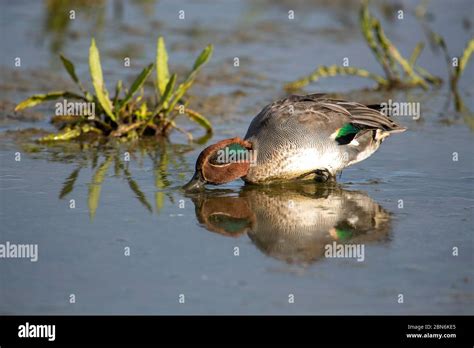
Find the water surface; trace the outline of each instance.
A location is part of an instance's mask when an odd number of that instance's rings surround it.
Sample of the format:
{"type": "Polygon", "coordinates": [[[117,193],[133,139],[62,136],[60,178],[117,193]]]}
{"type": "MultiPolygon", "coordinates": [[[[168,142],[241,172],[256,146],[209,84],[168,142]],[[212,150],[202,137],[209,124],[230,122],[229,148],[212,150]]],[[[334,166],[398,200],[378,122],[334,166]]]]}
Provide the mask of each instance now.
{"type": "MultiPolygon", "coordinates": [[[[270,2],[205,1],[105,2],[93,10],[78,6],[77,20],[57,28],[49,18],[54,15],[42,2],[21,1],[2,4],[2,98],[0,156],[0,242],[38,243],[39,261],[8,259],[0,260],[0,314],[442,314],[473,314],[473,259],[474,155],[472,122],[448,105],[449,94],[446,88],[385,93],[349,92],[372,84],[367,80],[345,77],[323,80],[306,88],[306,92],[337,91],[357,100],[373,103],[389,99],[421,102],[422,118],[417,121],[407,117],[398,119],[409,131],[392,137],[369,159],[344,171],[337,185],[293,184],[271,187],[247,187],[239,181],[195,195],[186,195],[179,189],[193,174],[195,160],[204,144],[189,144],[177,134],[167,141],[123,145],[109,144],[66,144],[48,147],[31,142],[30,132],[14,132],[32,127],[52,130],[47,118],[54,110],[50,104],[22,116],[12,115],[11,105],[31,94],[69,85],[56,54],[60,50],[77,63],[78,74],[87,82],[87,54],[90,37],[95,36],[101,49],[106,80],[129,79],[153,58],[157,35],[165,35],[174,67],[183,72],[208,41],[215,45],[215,54],[192,91],[191,105],[205,112],[215,125],[215,134],[207,144],[232,136],[243,136],[252,117],[267,103],[286,94],[281,85],[314,69],[317,64],[339,64],[347,55],[353,65],[381,72],[363,41],[357,26],[357,5],[324,5],[318,2],[282,2],[271,6],[270,2]],[[365,260],[324,258],[324,245],[334,242],[364,244],[365,260]],[[22,56],[22,69],[13,69],[12,58],[22,56]],[[132,56],[132,68],[123,68],[122,57],[132,56]],[[296,10],[296,21],[287,21],[288,8],[296,10]],[[177,20],[178,10],[186,9],[186,21],[177,20]],[[233,57],[240,57],[240,68],[233,67],[233,57]],[[397,303],[399,293],[404,295],[404,304],[397,303]],[[22,154],[20,162],[14,161],[16,151],[22,154]],[[459,248],[459,256],[453,256],[453,247],[459,248]],[[178,302],[183,293],[186,303],[178,302]],[[68,301],[74,293],[75,303],[68,301]]],[[[429,6],[432,28],[446,37],[450,51],[459,53],[474,30],[462,24],[472,5],[469,1],[446,2],[432,1],[429,6]]],[[[407,55],[424,34],[412,13],[414,5],[404,4],[407,15],[403,22],[382,15],[384,5],[372,6],[396,45],[407,55]]],[[[427,47],[419,63],[445,78],[446,65],[441,54],[427,47]]],[[[466,106],[474,111],[471,63],[459,85],[466,106]]],[[[197,132],[199,127],[183,123],[197,132]]]]}

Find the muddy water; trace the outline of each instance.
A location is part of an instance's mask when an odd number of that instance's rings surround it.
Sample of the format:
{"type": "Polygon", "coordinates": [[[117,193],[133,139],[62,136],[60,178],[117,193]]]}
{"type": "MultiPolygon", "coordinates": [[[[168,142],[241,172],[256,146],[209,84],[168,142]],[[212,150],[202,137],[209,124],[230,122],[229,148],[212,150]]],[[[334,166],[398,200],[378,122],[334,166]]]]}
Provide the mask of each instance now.
{"type": "MultiPolygon", "coordinates": [[[[147,142],[139,144],[73,144],[44,147],[29,140],[41,131],[15,132],[32,127],[51,130],[47,118],[54,110],[50,104],[18,116],[11,112],[12,104],[33,93],[70,86],[55,53],[61,51],[77,63],[78,75],[87,82],[87,54],[90,36],[96,36],[102,56],[106,80],[129,79],[153,58],[156,36],[165,35],[175,70],[185,71],[203,46],[211,41],[216,53],[193,89],[191,105],[207,114],[217,129],[210,143],[231,136],[243,136],[252,117],[268,102],[285,94],[281,85],[312,70],[318,64],[339,64],[347,56],[350,64],[381,72],[362,40],[357,24],[357,4],[286,3],[248,2],[107,2],[91,10],[74,1],[76,19],[66,24],[52,20],[56,15],[41,2],[21,1],[2,5],[2,96],[0,156],[1,165],[0,242],[38,244],[38,262],[21,259],[0,259],[0,313],[28,314],[87,313],[179,314],[210,313],[336,314],[473,313],[473,244],[474,170],[472,118],[453,111],[446,88],[385,93],[350,92],[373,84],[369,81],[347,77],[322,80],[305,88],[306,92],[337,91],[352,99],[373,103],[389,99],[420,102],[422,115],[419,121],[406,117],[397,120],[410,130],[387,140],[373,157],[344,171],[338,185],[294,184],[273,187],[251,188],[238,181],[197,195],[186,195],[178,189],[192,175],[194,162],[203,145],[190,144],[177,135],[169,142],[147,142]],[[325,258],[325,244],[364,245],[363,258],[325,258]],[[132,58],[132,67],[123,68],[123,56],[132,58]],[[13,68],[12,60],[21,56],[22,68],[13,68]],[[288,21],[288,9],[295,9],[295,20],[288,21]],[[185,9],[185,21],[177,19],[180,9],[185,9]],[[234,58],[239,57],[240,67],[233,67],[234,58]],[[14,161],[18,151],[22,161],[14,161]],[[405,303],[397,303],[401,293],[405,303]]],[[[469,1],[450,3],[433,1],[428,8],[431,29],[444,34],[451,52],[460,52],[474,30],[465,17],[472,5],[469,1]]],[[[405,18],[401,21],[390,15],[392,3],[373,4],[373,11],[382,19],[388,35],[406,56],[417,42],[426,38],[413,14],[414,6],[405,4],[405,18]]],[[[445,63],[441,54],[427,47],[420,59],[422,65],[445,78],[445,63]]],[[[472,63],[459,83],[465,105],[473,111],[472,63]]],[[[182,123],[199,134],[197,126],[182,123]]]]}

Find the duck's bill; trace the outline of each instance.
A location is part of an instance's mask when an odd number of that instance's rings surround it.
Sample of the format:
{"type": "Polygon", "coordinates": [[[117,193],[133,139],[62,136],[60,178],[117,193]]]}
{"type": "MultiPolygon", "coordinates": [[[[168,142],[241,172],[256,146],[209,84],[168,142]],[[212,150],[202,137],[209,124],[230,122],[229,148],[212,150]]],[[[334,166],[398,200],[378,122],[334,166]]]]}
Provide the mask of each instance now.
{"type": "Polygon", "coordinates": [[[195,173],[191,180],[186,184],[182,187],[185,191],[190,192],[196,191],[200,191],[204,189],[205,181],[198,172],[195,172],[195,173]]]}

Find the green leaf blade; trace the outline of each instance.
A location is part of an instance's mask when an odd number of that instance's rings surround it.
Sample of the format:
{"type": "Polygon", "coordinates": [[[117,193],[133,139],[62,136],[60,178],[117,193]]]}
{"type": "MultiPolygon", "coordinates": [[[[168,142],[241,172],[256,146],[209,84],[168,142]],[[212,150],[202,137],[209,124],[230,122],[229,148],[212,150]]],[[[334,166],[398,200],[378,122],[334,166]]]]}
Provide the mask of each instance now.
{"type": "Polygon", "coordinates": [[[17,111],[23,110],[23,109],[32,107],[45,102],[63,98],[78,99],[85,100],[85,98],[77,94],[71,92],[65,91],[57,91],[44,94],[37,94],[30,97],[24,100],[17,105],[14,110],[17,111]]]}
{"type": "Polygon", "coordinates": [[[94,87],[98,101],[105,112],[114,122],[116,122],[116,118],[112,111],[112,103],[109,98],[104,82],[100,60],[100,55],[98,50],[94,39],[92,39],[90,48],[89,53],[89,64],[92,83],[94,87]]]}
{"type": "Polygon", "coordinates": [[[121,91],[122,91],[123,85],[122,80],[119,80],[116,85],[115,90],[115,94],[113,100],[114,109],[115,108],[119,107],[118,106],[119,99],[121,91]]]}
{"type": "Polygon", "coordinates": [[[69,74],[73,81],[77,83],[81,88],[82,86],[76,74],[74,64],[64,56],[61,54],[60,53],[60,58],[66,70],[69,74]]]}
{"type": "Polygon", "coordinates": [[[460,59],[458,69],[456,69],[456,74],[459,79],[460,74],[461,75],[465,68],[471,56],[474,51],[474,38],[473,39],[472,37],[466,46],[460,59]]]}
{"type": "Polygon", "coordinates": [[[119,105],[118,109],[120,109],[130,101],[133,96],[142,86],[145,82],[152,70],[155,64],[151,63],[146,68],[145,67],[133,83],[124,99],[119,103],[119,105]]]}
{"type": "Polygon", "coordinates": [[[196,76],[201,67],[211,58],[213,50],[213,45],[208,45],[200,54],[195,61],[192,71],[188,75],[184,82],[181,83],[173,94],[171,98],[173,100],[170,104],[169,110],[172,110],[176,104],[185,94],[193,84],[196,76]]]}
{"type": "Polygon", "coordinates": [[[80,136],[81,132],[80,128],[75,128],[71,129],[67,129],[57,133],[50,134],[39,139],[38,140],[39,142],[44,143],[60,141],[68,141],[76,138],[80,136]]]}
{"type": "Polygon", "coordinates": [[[163,95],[169,80],[168,55],[166,49],[165,42],[163,37],[159,37],[157,42],[156,63],[156,71],[157,75],[156,78],[159,91],[160,95],[163,95]]]}
{"type": "Polygon", "coordinates": [[[197,58],[193,66],[193,72],[199,70],[204,64],[208,62],[212,55],[213,51],[213,45],[209,44],[201,53],[197,58]]]}
{"type": "Polygon", "coordinates": [[[177,74],[173,74],[167,84],[164,92],[160,101],[160,105],[164,106],[166,108],[168,105],[169,100],[171,97],[175,87],[175,83],[177,78],[177,74]]]}
{"type": "Polygon", "coordinates": [[[192,85],[194,81],[193,79],[184,82],[180,84],[170,98],[171,100],[169,105],[167,109],[169,111],[173,110],[176,105],[180,99],[184,96],[187,91],[192,85]]]}
{"type": "Polygon", "coordinates": [[[186,114],[188,115],[190,119],[197,123],[206,130],[207,133],[212,133],[213,130],[210,121],[205,117],[197,112],[193,110],[187,109],[185,109],[186,114]]]}

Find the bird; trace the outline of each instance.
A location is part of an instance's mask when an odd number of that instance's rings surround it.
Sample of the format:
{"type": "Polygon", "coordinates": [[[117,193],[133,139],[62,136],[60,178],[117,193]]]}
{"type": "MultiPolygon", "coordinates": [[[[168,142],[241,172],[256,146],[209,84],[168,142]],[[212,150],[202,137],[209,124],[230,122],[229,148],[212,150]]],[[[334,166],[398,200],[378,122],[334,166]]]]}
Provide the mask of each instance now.
{"type": "Polygon", "coordinates": [[[204,149],[197,158],[194,176],[183,188],[187,191],[202,190],[206,184],[219,185],[240,179],[249,184],[263,185],[272,183],[296,180],[335,181],[337,174],[347,167],[364,160],[373,154],[387,137],[395,133],[405,132],[406,128],[397,124],[383,112],[380,105],[366,105],[351,101],[330,98],[324,93],[304,95],[292,95],[274,102],[264,107],[251,122],[244,138],[236,137],[222,140],[204,149]]]}
{"type": "Polygon", "coordinates": [[[207,230],[227,237],[238,238],[247,235],[260,251],[270,256],[291,264],[308,264],[324,259],[327,246],[334,242],[338,244],[363,245],[382,243],[390,239],[392,227],[392,215],[363,191],[349,190],[339,185],[321,185],[308,181],[297,182],[293,181],[270,186],[246,185],[229,195],[229,190],[221,189],[205,191],[188,195],[195,207],[196,220],[207,230]]]}

